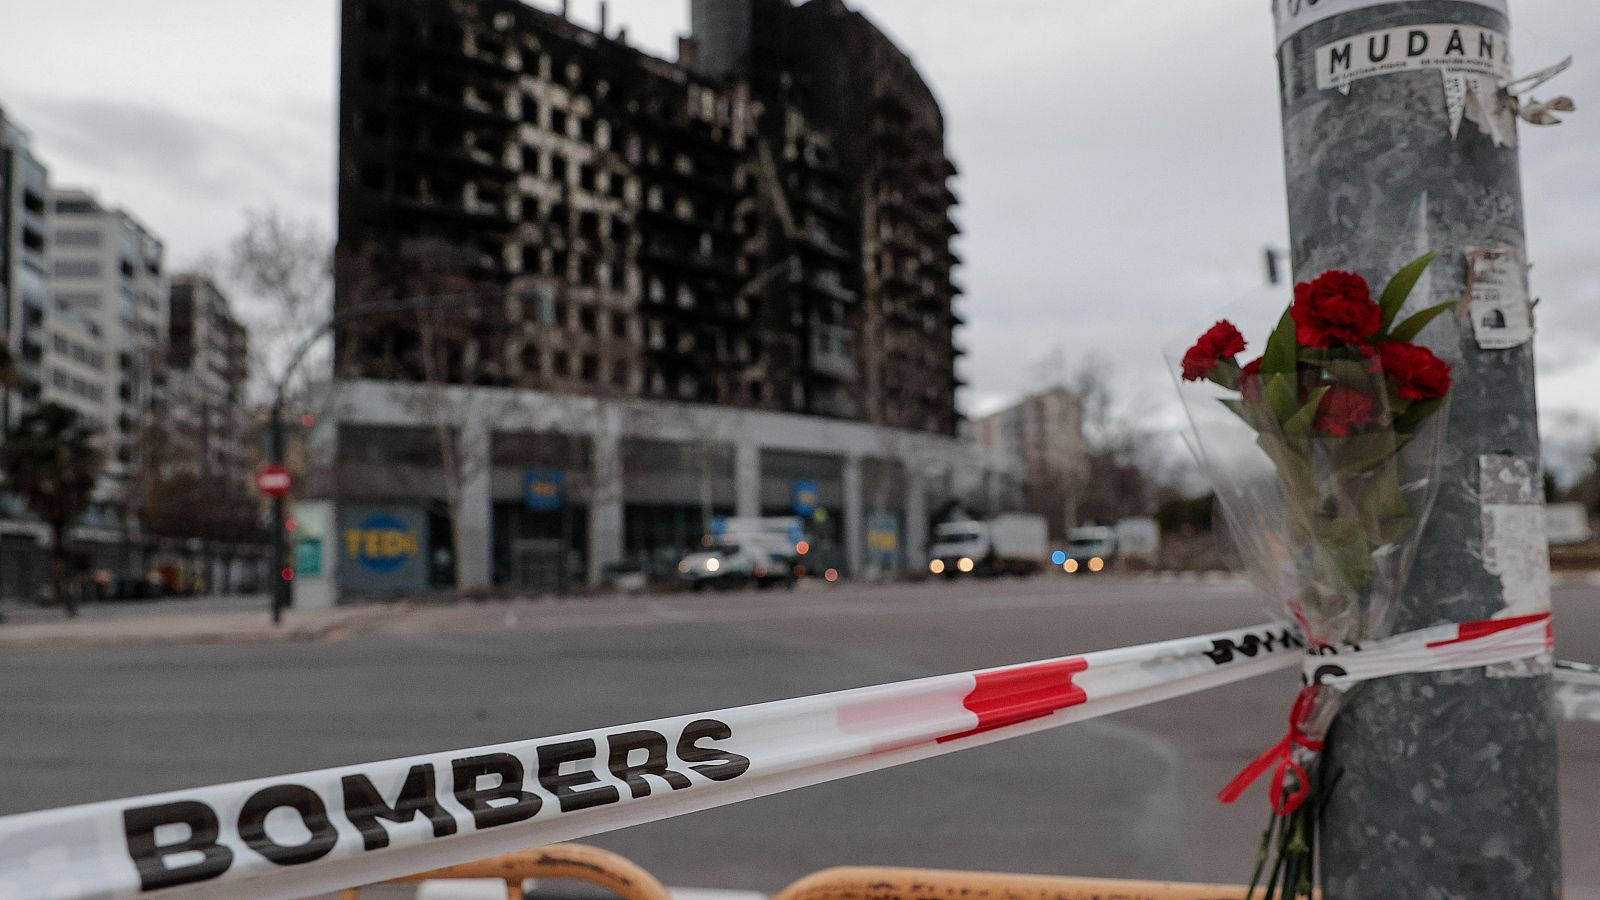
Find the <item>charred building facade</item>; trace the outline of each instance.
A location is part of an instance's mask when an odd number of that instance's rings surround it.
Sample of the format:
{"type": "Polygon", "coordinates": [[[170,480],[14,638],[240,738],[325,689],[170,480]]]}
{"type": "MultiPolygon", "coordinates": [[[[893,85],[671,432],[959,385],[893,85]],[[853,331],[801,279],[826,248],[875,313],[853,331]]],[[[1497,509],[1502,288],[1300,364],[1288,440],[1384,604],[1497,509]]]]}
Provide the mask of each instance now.
{"type": "Polygon", "coordinates": [[[348,317],[336,336],[340,375],[358,379],[422,379],[820,415],[935,435],[956,433],[955,267],[952,179],[939,105],[909,59],[869,21],[837,0],[692,0],[693,28],[674,63],[638,51],[603,22],[597,32],[514,0],[344,0],[339,195],[339,313],[429,294],[476,293],[497,299],[461,310],[444,367],[425,364],[417,319],[348,317]]]}

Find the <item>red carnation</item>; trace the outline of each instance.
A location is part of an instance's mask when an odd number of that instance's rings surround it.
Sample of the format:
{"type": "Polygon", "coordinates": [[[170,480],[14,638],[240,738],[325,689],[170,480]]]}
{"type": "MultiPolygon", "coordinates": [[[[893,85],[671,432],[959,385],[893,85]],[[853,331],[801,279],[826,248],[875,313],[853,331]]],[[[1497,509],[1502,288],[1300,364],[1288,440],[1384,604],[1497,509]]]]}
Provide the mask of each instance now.
{"type": "Polygon", "coordinates": [[[1379,331],[1382,321],[1381,309],[1371,298],[1369,286],[1360,275],[1342,271],[1328,271],[1311,282],[1296,284],[1291,316],[1296,325],[1296,336],[1299,343],[1307,347],[1327,348],[1364,342],[1379,331]]]}
{"type": "Polygon", "coordinates": [[[1377,349],[1383,373],[1390,385],[1396,388],[1399,397],[1410,400],[1430,400],[1443,397],[1451,387],[1451,371],[1449,366],[1428,349],[1412,344],[1394,341],[1379,342],[1377,349]]]}
{"type": "Polygon", "coordinates": [[[1187,381],[1194,381],[1206,378],[1224,358],[1230,358],[1246,349],[1245,340],[1236,327],[1224,319],[1218,322],[1202,335],[1195,345],[1186,352],[1182,361],[1182,378],[1187,381]]]}
{"type": "Polygon", "coordinates": [[[1260,401],[1262,394],[1261,370],[1264,358],[1259,357],[1242,367],[1239,383],[1239,389],[1244,400],[1252,403],[1260,401]]]}
{"type": "Polygon", "coordinates": [[[1378,421],[1379,405],[1375,397],[1344,384],[1335,384],[1323,395],[1314,420],[1314,428],[1318,431],[1334,437],[1349,437],[1362,427],[1374,424],[1378,421]]]}

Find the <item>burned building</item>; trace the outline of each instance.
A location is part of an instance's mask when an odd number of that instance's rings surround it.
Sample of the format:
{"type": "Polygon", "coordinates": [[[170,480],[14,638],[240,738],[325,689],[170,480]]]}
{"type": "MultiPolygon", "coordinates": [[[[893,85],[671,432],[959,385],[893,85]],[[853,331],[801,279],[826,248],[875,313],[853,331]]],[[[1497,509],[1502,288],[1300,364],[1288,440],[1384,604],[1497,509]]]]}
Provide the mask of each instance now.
{"type": "Polygon", "coordinates": [[[908,57],[864,17],[837,0],[692,0],[693,30],[673,63],[641,52],[603,21],[597,32],[515,0],[344,0],[339,195],[338,367],[343,378],[422,379],[822,415],[943,436],[956,433],[953,250],[952,176],[938,103],[908,57]],[[464,293],[488,299],[453,311],[443,361],[432,359],[417,316],[360,316],[361,307],[392,308],[397,298],[464,293]]]}
{"type": "Polygon", "coordinates": [[[666,579],[730,517],[804,519],[801,569],[832,578],[919,572],[933,514],[956,505],[976,511],[1017,508],[1021,461],[957,436],[952,176],[939,105],[907,56],[841,0],[692,0],[692,30],[672,62],[639,51],[602,16],[597,30],[514,0],[344,0],[335,374],[306,447],[318,474],[296,498],[297,548],[322,564],[295,573],[296,604],[441,587],[546,590],[605,583],[622,570],[666,579]]]}

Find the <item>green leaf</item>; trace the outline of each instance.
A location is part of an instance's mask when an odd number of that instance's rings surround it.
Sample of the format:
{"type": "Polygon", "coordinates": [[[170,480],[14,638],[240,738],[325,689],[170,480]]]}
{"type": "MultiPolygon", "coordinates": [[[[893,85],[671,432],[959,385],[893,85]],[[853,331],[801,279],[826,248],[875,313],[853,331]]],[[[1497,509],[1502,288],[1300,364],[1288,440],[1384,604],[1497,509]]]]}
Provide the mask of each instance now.
{"type": "Polygon", "coordinates": [[[1396,435],[1388,429],[1341,438],[1328,436],[1323,444],[1328,454],[1329,462],[1339,477],[1346,478],[1372,469],[1388,461],[1398,452],[1396,435]]]}
{"type": "Polygon", "coordinates": [[[1298,412],[1299,404],[1296,398],[1297,392],[1298,376],[1291,374],[1275,374],[1269,375],[1264,372],[1262,376],[1263,395],[1271,409],[1278,422],[1285,422],[1298,412]]]}
{"type": "Polygon", "coordinates": [[[1380,305],[1382,312],[1382,330],[1387,330],[1398,314],[1426,268],[1438,255],[1434,252],[1430,251],[1400,269],[1388,283],[1381,294],[1380,305]]]}
{"type": "Polygon", "coordinates": [[[1413,315],[1397,326],[1390,332],[1389,339],[1393,341],[1408,342],[1414,339],[1421,330],[1435,318],[1458,305],[1459,301],[1451,300],[1423,310],[1413,315]]]}
{"type": "Polygon", "coordinates": [[[1284,422],[1283,430],[1287,437],[1300,439],[1307,439],[1311,436],[1312,428],[1317,410],[1323,397],[1331,386],[1323,386],[1315,389],[1310,393],[1308,401],[1296,412],[1284,422]]]}
{"type": "Polygon", "coordinates": [[[1285,310],[1278,324],[1269,338],[1263,355],[1262,372],[1263,376],[1274,374],[1281,375],[1292,375],[1296,373],[1297,363],[1297,347],[1295,325],[1289,310],[1285,310]]]}

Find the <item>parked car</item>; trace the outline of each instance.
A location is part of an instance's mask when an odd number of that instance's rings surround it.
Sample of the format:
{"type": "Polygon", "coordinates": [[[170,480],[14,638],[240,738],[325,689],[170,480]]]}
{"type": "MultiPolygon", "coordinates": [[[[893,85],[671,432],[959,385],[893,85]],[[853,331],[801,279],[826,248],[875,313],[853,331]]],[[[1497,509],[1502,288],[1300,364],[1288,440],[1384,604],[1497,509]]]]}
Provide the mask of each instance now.
{"type": "Polygon", "coordinates": [[[795,578],[792,566],[785,560],[776,558],[760,547],[743,543],[717,543],[685,557],[678,565],[679,577],[694,590],[700,590],[709,585],[724,587],[748,584],[764,587],[780,584],[792,584],[795,578]]]}

